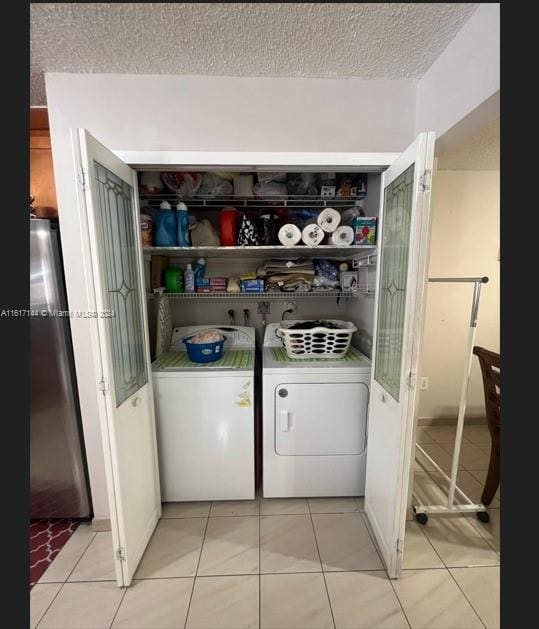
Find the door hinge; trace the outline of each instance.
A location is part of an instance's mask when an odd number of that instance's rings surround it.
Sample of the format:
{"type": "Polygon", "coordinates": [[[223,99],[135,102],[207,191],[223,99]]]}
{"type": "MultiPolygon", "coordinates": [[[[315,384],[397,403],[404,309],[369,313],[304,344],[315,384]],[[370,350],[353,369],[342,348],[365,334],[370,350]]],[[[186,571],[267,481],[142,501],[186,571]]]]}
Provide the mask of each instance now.
{"type": "Polygon", "coordinates": [[[78,172],[78,180],[83,190],[86,190],[88,181],[87,176],[87,171],[83,168],[81,167],[78,172]]]}
{"type": "Polygon", "coordinates": [[[116,551],[115,555],[117,560],[121,561],[125,561],[125,550],[123,547],[119,546],[116,551]]]}
{"type": "Polygon", "coordinates": [[[410,371],[408,375],[407,381],[409,389],[414,389],[416,386],[416,375],[414,372],[410,371]]]}
{"type": "Polygon", "coordinates": [[[99,382],[98,385],[98,389],[104,394],[102,395],[106,395],[109,390],[109,386],[108,381],[107,379],[103,377],[99,382]]]}
{"type": "Polygon", "coordinates": [[[403,540],[398,538],[396,548],[397,549],[397,553],[403,553],[403,540]]]}
{"type": "Polygon", "coordinates": [[[420,178],[420,184],[423,192],[424,192],[431,189],[431,174],[432,176],[431,170],[427,169],[426,169],[420,178]]]}

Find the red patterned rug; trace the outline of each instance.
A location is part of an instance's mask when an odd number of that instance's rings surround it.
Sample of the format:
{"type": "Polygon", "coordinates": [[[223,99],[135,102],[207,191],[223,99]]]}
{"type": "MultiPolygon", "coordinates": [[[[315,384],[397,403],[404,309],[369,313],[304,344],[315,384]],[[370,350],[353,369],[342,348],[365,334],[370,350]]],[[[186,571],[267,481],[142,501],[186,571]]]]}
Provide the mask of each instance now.
{"type": "Polygon", "coordinates": [[[63,519],[42,519],[40,520],[33,520],[30,524],[30,588],[36,583],[70,537],[80,522],[79,520],[63,519]]]}

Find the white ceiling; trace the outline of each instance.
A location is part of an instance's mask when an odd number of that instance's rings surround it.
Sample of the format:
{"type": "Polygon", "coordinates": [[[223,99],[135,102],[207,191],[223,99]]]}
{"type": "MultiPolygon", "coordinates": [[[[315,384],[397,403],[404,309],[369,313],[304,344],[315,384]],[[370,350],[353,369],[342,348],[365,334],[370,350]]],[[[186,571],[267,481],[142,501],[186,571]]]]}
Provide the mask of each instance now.
{"type": "Polygon", "coordinates": [[[175,74],[189,74],[229,76],[302,77],[420,78],[440,54],[477,7],[476,3],[117,3],[31,3],[31,104],[45,105],[44,72],[175,74]]]}

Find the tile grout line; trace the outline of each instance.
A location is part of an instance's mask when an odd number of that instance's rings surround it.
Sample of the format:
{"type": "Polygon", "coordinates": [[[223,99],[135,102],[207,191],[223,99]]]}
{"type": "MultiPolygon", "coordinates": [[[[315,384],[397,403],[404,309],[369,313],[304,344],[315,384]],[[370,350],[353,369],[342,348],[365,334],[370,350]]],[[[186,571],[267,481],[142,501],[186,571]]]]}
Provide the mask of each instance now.
{"type": "Polygon", "coordinates": [[[123,593],[113,617],[109,626],[109,629],[112,629],[114,622],[122,604],[127,593],[128,587],[131,587],[129,586],[125,587],[123,587],[124,592],[123,593]]]}
{"type": "Polygon", "coordinates": [[[364,511],[362,512],[360,511],[362,519],[370,539],[373,545],[381,563],[383,567],[383,571],[388,579],[402,611],[406,621],[408,624],[410,629],[412,629],[412,625],[408,618],[403,605],[394,587],[393,582],[389,575],[382,556],[377,544],[371,531],[369,522],[364,511]]]}
{"type": "MultiPolygon", "coordinates": [[[[93,536],[92,537],[81,553],[79,557],[75,563],[73,567],[69,572],[66,578],[62,581],[57,581],[63,583],[67,583],[69,578],[86,552],[94,540],[97,535],[97,532],[93,532],[93,536]]],[[[51,566],[58,557],[60,553],[59,552],[51,563],[49,567],[51,566]]],[[[42,583],[48,583],[39,581],[35,584],[42,583]]],[[[45,576],[47,571],[41,576],[45,576]]]]}
{"type": "MultiPolygon", "coordinates": [[[[471,522],[467,522],[473,529],[492,550],[500,557],[500,553],[494,546],[489,539],[484,536],[481,530],[481,528],[477,529],[471,522]]],[[[427,475],[430,477],[433,482],[440,490],[444,491],[442,487],[438,483],[436,479],[427,471],[427,475]]],[[[467,519],[470,517],[465,514],[462,514],[458,517],[463,517],[467,519]]],[[[500,507],[494,507],[491,509],[501,509],[501,504],[500,507]]],[[[425,535],[431,544],[432,546],[432,542],[430,542],[430,538],[425,534],[425,535]]],[[[442,558],[440,557],[445,566],[446,565],[442,558]]],[[[469,473],[472,473],[467,470],[463,470],[469,473]]],[[[475,567],[480,567],[479,565],[475,567]]]]}
{"type": "Polygon", "coordinates": [[[314,537],[321,568],[325,589],[332,619],[333,625],[333,629],[335,629],[336,625],[330,597],[326,579],[324,568],[322,561],[315,529],[314,523],[310,509],[310,503],[309,506],[309,517],[310,519],[314,537]]]}
{"type": "MultiPolygon", "coordinates": [[[[48,606],[47,607],[40,617],[38,621],[35,626],[35,629],[38,629],[39,626],[45,616],[56,599],[63,588],[65,584],[65,582],[60,583],[60,587],[48,606]]],[[[46,585],[48,584],[44,584],[42,585],[46,585]]]]}
{"type": "Polygon", "coordinates": [[[211,507],[213,505],[213,501],[208,513],[208,517],[206,519],[206,523],[197,563],[194,577],[190,595],[189,602],[186,613],[186,617],[184,625],[184,629],[186,629],[193,595],[196,581],[198,573],[199,566],[204,545],[208,526],[209,522],[209,515],[211,512],[211,507]]]}
{"type": "Polygon", "coordinates": [[[410,621],[403,605],[394,586],[393,581],[389,576],[386,570],[386,575],[390,583],[390,585],[392,589],[402,611],[404,617],[407,623],[408,623],[409,629],[412,629],[412,625],[410,621]]]}
{"type": "Polygon", "coordinates": [[[451,569],[447,568],[448,572],[449,572],[450,576],[457,586],[457,587],[472,609],[485,629],[487,629],[486,625],[478,612],[473,605],[464,591],[460,586],[459,584],[452,573],[451,574],[451,569]]]}
{"type": "Polygon", "coordinates": [[[419,528],[419,529],[429,544],[432,548],[435,554],[439,559],[445,568],[448,569],[448,568],[445,562],[436,549],[429,537],[423,529],[422,527],[426,525],[420,525],[420,524],[416,522],[416,523],[419,528]]]}

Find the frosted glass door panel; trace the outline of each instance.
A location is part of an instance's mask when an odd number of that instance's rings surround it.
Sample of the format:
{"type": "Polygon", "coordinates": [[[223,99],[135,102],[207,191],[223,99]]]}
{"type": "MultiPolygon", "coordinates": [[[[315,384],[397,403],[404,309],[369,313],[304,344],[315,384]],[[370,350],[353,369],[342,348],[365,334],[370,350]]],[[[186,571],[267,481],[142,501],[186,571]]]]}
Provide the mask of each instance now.
{"type": "Polygon", "coordinates": [[[413,192],[414,163],[387,186],[385,190],[384,217],[381,251],[380,299],[378,313],[375,371],[374,378],[395,400],[399,401],[400,389],[406,294],[406,283],[408,266],[411,216],[413,192]]]}
{"type": "Polygon", "coordinates": [[[105,167],[94,161],[98,195],[96,202],[104,266],[104,291],[111,315],[108,319],[114,379],[115,403],[117,408],[148,381],[142,320],[140,285],[138,271],[136,234],[134,230],[133,205],[133,188],[105,167]]]}

